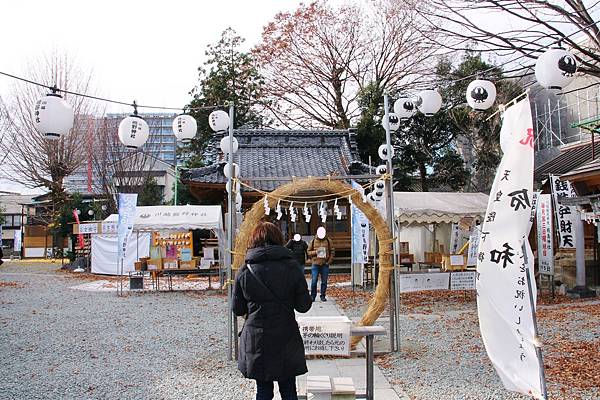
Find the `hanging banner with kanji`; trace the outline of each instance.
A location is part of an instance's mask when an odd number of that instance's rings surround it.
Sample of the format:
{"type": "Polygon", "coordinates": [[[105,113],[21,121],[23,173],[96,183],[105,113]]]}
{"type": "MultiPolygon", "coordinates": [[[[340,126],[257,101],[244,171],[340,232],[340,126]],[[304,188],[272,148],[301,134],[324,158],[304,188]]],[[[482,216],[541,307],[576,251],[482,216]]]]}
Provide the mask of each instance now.
{"type": "MultiPolygon", "coordinates": [[[[369,231],[369,220],[362,211],[352,204],[351,207],[352,235],[351,239],[352,245],[351,249],[352,263],[360,264],[364,264],[368,262],[369,250],[369,231]]],[[[364,189],[354,181],[351,181],[352,187],[364,195],[364,189]]]]}
{"type": "Polygon", "coordinates": [[[118,243],[118,261],[122,260],[125,253],[128,239],[132,232],[136,214],[137,194],[118,193],[118,223],[117,227],[118,243]]]}
{"type": "Polygon", "coordinates": [[[559,248],[566,249],[576,249],[575,243],[576,243],[575,237],[576,231],[575,226],[578,222],[577,219],[580,218],[579,212],[575,206],[560,205],[559,199],[563,197],[573,197],[576,195],[569,181],[561,181],[558,176],[551,175],[551,185],[556,213],[557,227],[556,227],[559,234],[559,248]]]}
{"type": "Polygon", "coordinates": [[[533,262],[531,249],[527,240],[530,228],[533,202],[533,147],[534,136],[529,97],[504,111],[500,140],[503,157],[497,170],[481,231],[478,253],[476,282],[480,330],[487,353],[506,389],[542,399],[541,371],[535,345],[535,332],[526,274],[527,268],[533,278],[533,262]]]}
{"type": "Polygon", "coordinates": [[[553,237],[553,223],[552,200],[550,194],[541,194],[539,200],[537,210],[537,222],[538,264],[540,274],[549,275],[554,275],[554,260],[553,237]]]}

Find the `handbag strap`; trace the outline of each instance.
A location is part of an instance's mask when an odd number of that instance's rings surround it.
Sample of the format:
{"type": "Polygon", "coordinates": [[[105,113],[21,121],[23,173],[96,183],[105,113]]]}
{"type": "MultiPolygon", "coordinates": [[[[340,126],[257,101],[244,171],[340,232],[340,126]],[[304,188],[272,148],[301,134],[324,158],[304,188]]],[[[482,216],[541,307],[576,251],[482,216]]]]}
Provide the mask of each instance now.
{"type": "Polygon", "coordinates": [[[263,289],[267,291],[277,302],[283,306],[289,311],[294,312],[293,308],[278,297],[256,274],[253,269],[249,263],[247,263],[247,267],[251,274],[263,289]]]}

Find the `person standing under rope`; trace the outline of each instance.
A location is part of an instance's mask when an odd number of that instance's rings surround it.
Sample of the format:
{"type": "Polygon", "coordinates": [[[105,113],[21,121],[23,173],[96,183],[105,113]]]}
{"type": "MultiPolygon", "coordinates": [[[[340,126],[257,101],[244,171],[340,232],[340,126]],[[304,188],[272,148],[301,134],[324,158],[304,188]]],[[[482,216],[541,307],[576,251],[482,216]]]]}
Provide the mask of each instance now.
{"type": "Polygon", "coordinates": [[[318,277],[321,276],[321,283],[320,298],[323,302],[327,301],[326,297],[326,293],[329,270],[329,266],[333,260],[335,250],[332,245],[331,241],[326,235],[326,229],[323,227],[318,227],[316,236],[311,242],[308,249],[308,255],[312,258],[311,279],[311,296],[313,301],[316,301],[318,277]]]}
{"type": "Polygon", "coordinates": [[[302,239],[300,234],[296,233],[293,237],[293,239],[288,241],[285,247],[287,248],[292,252],[293,256],[298,262],[300,266],[300,270],[304,276],[305,262],[306,264],[308,244],[302,239]]]}

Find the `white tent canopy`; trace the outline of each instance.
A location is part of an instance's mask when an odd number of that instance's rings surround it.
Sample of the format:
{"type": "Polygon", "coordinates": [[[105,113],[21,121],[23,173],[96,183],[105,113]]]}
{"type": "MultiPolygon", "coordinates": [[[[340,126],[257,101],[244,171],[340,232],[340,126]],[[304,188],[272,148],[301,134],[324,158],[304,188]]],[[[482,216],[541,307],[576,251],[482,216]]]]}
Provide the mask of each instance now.
{"type": "Polygon", "coordinates": [[[394,199],[395,217],[402,223],[453,223],[459,222],[462,217],[483,217],[486,211],[489,195],[482,193],[429,192],[394,192],[394,199]]]}
{"type": "Polygon", "coordinates": [[[409,242],[409,250],[414,256],[417,263],[425,260],[424,253],[433,251],[435,243],[443,245],[447,252],[449,248],[452,224],[457,223],[464,217],[471,217],[483,220],[486,211],[489,196],[482,193],[425,192],[394,192],[394,198],[395,218],[400,227],[399,241],[409,242]]]}
{"type": "MultiPolygon", "coordinates": [[[[145,230],[149,231],[170,230],[205,229],[213,230],[218,237],[222,238],[223,225],[222,220],[221,206],[215,205],[183,205],[181,206],[140,206],[136,207],[136,216],[133,229],[140,231],[145,230]]],[[[118,222],[118,214],[112,214],[104,222],[118,222]]]]}
{"type": "MultiPolygon", "coordinates": [[[[183,206],[136,206],[136,215],[133,228],[134,234],[130,236],[127,246],[123,269],[124,273],[134,270],[134,262],[140,257],[148,256],[150,252],[150,231],[203,229],[212,230],[218,238],[219,246],[222,250],[224,237],[221,210],[221,206],[213,205],[187,205],[183,206]]],[[[117,260],[117,233],[112,234],[92,235],[92,272],[106,274],[117,274],[118,269],[117,260]]],[[[118,214],[111,214],[104,222],[118,223],[118,214]]]]}

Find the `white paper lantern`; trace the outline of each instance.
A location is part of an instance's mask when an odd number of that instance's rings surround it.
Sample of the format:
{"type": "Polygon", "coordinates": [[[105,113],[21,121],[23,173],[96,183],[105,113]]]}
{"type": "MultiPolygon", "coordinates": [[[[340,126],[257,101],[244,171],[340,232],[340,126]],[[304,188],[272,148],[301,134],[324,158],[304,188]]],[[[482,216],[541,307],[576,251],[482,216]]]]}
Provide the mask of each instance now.
{"type": "Polygon", "coordinates": [[[442,105],[442,98],[438,91],[433,89],[427,89],[419,92],[420,103],[418,106],[419,111],[420,111],[426,116],[432,116],[439,111],[442,105]]]}
{"type": "Polygon", "coordinates": [[[378,175],[382,175],[386,173],[387,171],[387,166],[385,165],[379,165],[376,169],[376,174],[378,175]]]}
{"type": "MultiPolygon", "coordinates": [[[[230,167],[228,163],[226,164],[225,164],[223,168],[223,172],[226,178],[231,178],[230,173],[230,167]]],[[[237,163],[233,163],[234,177],[238,177],[239,175],[239,167],[237,163]]]]}
{"type": "Polygon", "coordinates": [[[209,124],[211,128],[216,132],[227,130],[229,126],[230,122],[229,115],[224,111],[220,110],[212,111],[209,117],[209,124]]]}
{"type": "Polygon", "coordinates": [[[235,203],[236,205],[236,210],[239,212],[241,210],[242,204],[242,196],[240,192],[239,191],[236,195],[235,203]]]}
{"type": "Polygon", "coordinates": [[[55,93],[50,93],[36,102],[34,110],[34,121],[37,131],[43,135],[47,139],[55,140],[60,138],[60,136],[68,133],[73,126],[74,120],[74,113],[72,107],[59,95],[55,93]]]}
{"type": "Polygon", "coordinates": [[[378,180],[374,182],[374,191],[377,192],[383,192],[385,189],[385,181],[381,179],[378,180]]]}
{"type": "Polygon", "coordinates": [[[571,83],[577,70],[577,62],[574,56],[566,50],[561,48],[551,48],[538,57],[535,67],[535,75],[539,84],[545,88],[555,90],[561,90],[571,83]]]}
{"type": "Polygon", "coordinates": [[[371,203],[375,203],[376,202],[376,198],[375,197],[374,192],[370,192],[367,196],[367,200],[371,203]]]}
{"type": "Polygon", "coordinates": [[[145,120],[138,116],[130,116],[123,119],[119,125],[118,132],[119,139],[127,148],[136,149],[142,147],[146,142],[149,136],[149,127],[145,120]]]}
{"type": "Polygon", "coordinates": [[[478,79],[471,82],[467,87],[466,94],[467,103],[476,111],[483,111],[489,109],[493,104],[496,98],[496,87],[491,81],[478,79]]]}
{"type": "MultiPolygon", "coordinates": [[[[385,144],[383,144],[379,147],[378,152],[379,156],[382,160],[386,161],[387,159],[387,145],[385,144]]],[[[392,159],[394,155],[394,149],[392,146],[392,159]]]]}
{"type": "Polygon", "coordinates": [[[405,120],[410,118],[416,113],[417,109],[414,103],[411,98],[405,97],[401,97],[395,101],[394,106],[394,112],[399,120],[405,120]]]}
{"type": "MultiPolygon", "coordinates": [[[[221,139],[220,144],[220,148],[223,153],[228,154],[229,154],[230,149],[230,145],[229,136],[226,136],[221,139]]],[[[233,136],[233,151],[234,155],[238,150],[238,146],[239,147],[237,139],[233,136]]]]}
{"type": "MultiPolygon", "coordinates": [[[[388,113],[389,125],[389,130],[393,132],[397,131],[400,125],[399,119],[395,113],[388,113]]],[[[385,129],[386,128],[385,117],[385,115],[382,121],[382,125],[385,129]]]]}
{"type": "Polygon", "coordinates": [[[195,119],[191,116],[186,114],[182,114],[174,118],[172,126],[173,132],[177,139],[185,143],[189,142],[195,137],[197,130],[197,123],[195,119]]]}

